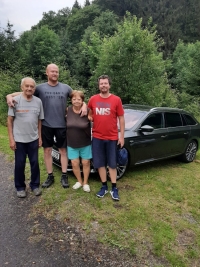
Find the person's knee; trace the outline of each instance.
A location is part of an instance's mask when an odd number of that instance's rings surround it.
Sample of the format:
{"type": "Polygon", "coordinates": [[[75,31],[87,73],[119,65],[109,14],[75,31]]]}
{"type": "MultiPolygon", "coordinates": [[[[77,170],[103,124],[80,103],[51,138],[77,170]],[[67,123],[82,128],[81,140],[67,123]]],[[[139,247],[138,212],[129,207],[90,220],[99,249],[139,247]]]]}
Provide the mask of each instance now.
{"type": "Polygon", "coordinates": [[[46,157],[51,156],[52,148],[48,147],[49,148],[44,148],[44,156],[46,157]]]}
{"type": "Polygon", "coordinates": [[[80,163],[79,159],[73,159],[75,160],[71,160],[72,167],[79,167],[80,163]]]}
{"type": "Polygon", "coordinates": [[[90,164],[90,160],[83,160],[82,158],[82,165],[86,167],[88,167],[90,164]]]}
{"type": "Polygon", "coordinates": [[[67,156],[66,153],[66,148],[59,148],[59,153],[60,153],[62,157],[66,157],[67,156]]]}

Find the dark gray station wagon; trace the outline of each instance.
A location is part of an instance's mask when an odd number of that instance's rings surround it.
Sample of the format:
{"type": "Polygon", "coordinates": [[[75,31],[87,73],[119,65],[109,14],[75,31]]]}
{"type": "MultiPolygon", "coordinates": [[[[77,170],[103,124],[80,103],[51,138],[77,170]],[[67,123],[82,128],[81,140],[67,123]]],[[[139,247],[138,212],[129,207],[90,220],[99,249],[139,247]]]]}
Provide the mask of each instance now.
{"type": "MultiPolygon", "coordinates": [[[[132,166],[146,163],[168,158],[179,156],[184,162],[188,163],[193,161],[199,146],[200,130],[200,125],[196,119],[189,113],[181,109],[162,107],[153,107],[138,105],[127,104],[123,105],[125,113],[125,143],[124,147],[128,150],[129,159],[126,166],[117,166],[117,179],[121,178],[125,172],[128,166],[132,166]]],[[[53,161],[55,164],[60,166],[60,156],[55,146],[52,152],[53,161]]],[[[91,171],[94,172],[95,170],[92,165],[92,160],[91,162],[91,171]]],[[[70,161],[69,163],[69,170],[70,168],[70,161]]]]}

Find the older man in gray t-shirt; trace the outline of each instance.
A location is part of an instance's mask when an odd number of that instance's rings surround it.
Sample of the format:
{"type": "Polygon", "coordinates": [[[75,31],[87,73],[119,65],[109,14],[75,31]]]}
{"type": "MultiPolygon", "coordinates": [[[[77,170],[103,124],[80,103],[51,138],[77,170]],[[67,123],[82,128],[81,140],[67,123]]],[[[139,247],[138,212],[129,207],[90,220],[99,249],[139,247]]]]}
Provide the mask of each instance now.
{"type": "Polygon", "coordinates": [[[17,190],[17,197],[25,197],[26,193],[25,174],[24,175],[27,154],[29,159],[31,167],[31,176],[30,187],[36,196],[41,195],[41,190],[39,189],[40,181],[40,173],[38,159],[38,148],[42,145],[41,132],[41,122],[44,118],[43,106],[41,100],[33,95],[35,91],[35,81],[31,78],[23,78],[21,84],[21,86],[23,93],[15,97],[16,103],[15,108],[9,108],[8,113],[8,130],[10,147],[15,153],[15,169],[14,174],[15,186],[17,190]]]}

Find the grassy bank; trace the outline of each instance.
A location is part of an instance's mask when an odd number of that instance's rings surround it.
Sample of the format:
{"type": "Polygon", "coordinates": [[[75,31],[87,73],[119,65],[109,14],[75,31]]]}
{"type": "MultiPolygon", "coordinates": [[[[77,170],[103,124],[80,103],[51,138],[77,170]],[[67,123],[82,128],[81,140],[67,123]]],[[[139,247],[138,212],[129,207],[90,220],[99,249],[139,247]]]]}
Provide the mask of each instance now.
{"type": "MultiPolygon", "coordinates": [[[[94,194],[99,190],[100,186],[99,178],[97,174],[91,175],[90,179],[91,193],[86,193],[81,189],[77,191],[72,190],[72,185],[76,182],[74,177],[71,173],[69,179],[71,187],[65,190],[60,186],[60,180],[61,170],[55,167],[54,171],[56,178],[55,184],[51,188],[44,190],[39,203],[34,207],[33,216],[41,213],[50,219],[55,218],[80,228],[83,233],[89,234],[101,242],[121,249],[125,249],[131,254],[140,259],[145,259],[145,257],[152,255],[160,260],[158,266],[178,266],[183,267],[200,266],[200,165],[200,153],[198,153],[196,160],[190,164],[185,164],[180,162],[175,159],[141,166],[129,171],[118,183],[119,193],[121,198],[119,202],[114,202],[108,193],[103,199],[98,199],[94,194]]],[[[7,130],[4,126],[0,126],[0,151],[8,155],[8,160],[13,160],[13,153],[9,148],[7,130]]],[[[41,148],[40,153],[41,183],[46,179],[46,173],[43,158],[43,152],[41,148]]],[[[27,164],[27,178],[28,176],[29,168],[27,164]]]]}

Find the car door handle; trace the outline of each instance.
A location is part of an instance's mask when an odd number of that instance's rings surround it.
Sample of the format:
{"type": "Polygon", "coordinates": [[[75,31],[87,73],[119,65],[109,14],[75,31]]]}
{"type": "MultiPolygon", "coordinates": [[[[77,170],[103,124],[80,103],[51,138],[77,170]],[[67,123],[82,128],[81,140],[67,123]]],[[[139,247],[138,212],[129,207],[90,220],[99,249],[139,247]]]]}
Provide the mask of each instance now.
{"type": "Polygon", "coordinates": [[[188,135],[188,132],[184,132],[184,135],[188,135]]]}
{"type": "Polygon", "coordinates": [[[161,138],[165,138],[169,135],[161,135],[161,138]]]}
{"type": "Polygon", "coordinates": [[[129,143],[131,147],[135,145],[135,141],[134,140],[130,140],[129,143]]]}

